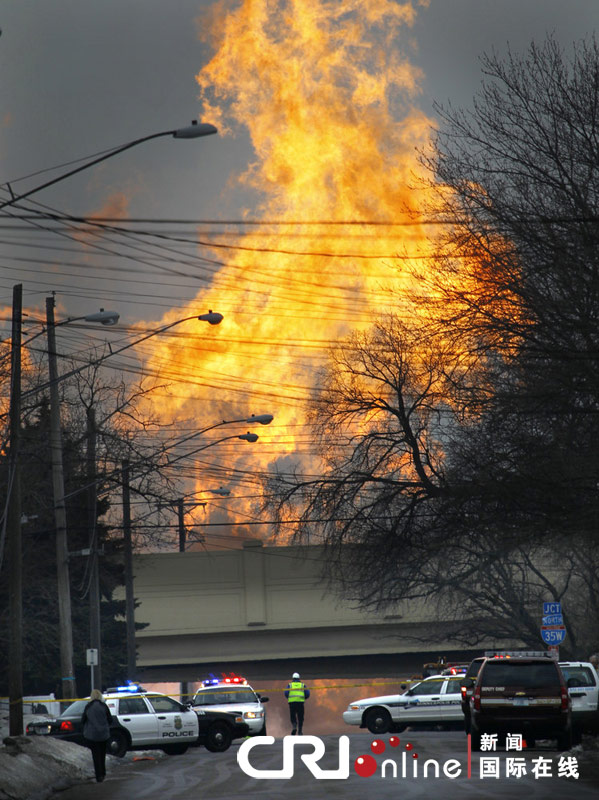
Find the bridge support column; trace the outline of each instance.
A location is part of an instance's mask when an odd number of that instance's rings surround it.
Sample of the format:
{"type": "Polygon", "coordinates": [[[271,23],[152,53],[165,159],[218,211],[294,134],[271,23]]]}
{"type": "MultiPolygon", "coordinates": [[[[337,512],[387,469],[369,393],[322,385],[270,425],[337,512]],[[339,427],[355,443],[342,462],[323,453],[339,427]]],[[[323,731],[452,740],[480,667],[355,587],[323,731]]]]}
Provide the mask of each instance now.
{"type": "Polygon", "coordinates": [[[266,609],[264,552],[261,540],[246,540],[243,546],[243,565],[244,587],[245,619],[247,626],[259,626],[266,625],[266,609]]]}

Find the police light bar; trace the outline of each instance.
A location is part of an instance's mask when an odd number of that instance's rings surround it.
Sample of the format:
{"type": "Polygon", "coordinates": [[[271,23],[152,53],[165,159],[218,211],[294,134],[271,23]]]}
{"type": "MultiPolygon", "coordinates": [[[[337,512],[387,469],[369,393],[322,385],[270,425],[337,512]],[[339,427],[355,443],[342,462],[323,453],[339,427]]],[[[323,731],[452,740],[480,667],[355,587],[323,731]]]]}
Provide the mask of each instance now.
{"type": "Polygon", "coordinates": [[[129,681],[126,685],[114,687],[109,688],[105,690],[105,693],[119,693],[132,692],[136,693],[145,691],[140,685],[130,682],[129,681]]]}
{"type": "Polygon", "coordinates": [[[226,684],[243,685],[247,685],[247,682],[245,678],[232,674],[228,676],[224,675],[220,678],[213,676],[202,681],[203,687],[226,684]]]}
{"type": "Polygon", "coordinates": [[[483,656],[491,658],[508,658],[519,657],[524,658],[547,657],[552,657],[548,651],[494,651],[485,651],[483,656]]]}

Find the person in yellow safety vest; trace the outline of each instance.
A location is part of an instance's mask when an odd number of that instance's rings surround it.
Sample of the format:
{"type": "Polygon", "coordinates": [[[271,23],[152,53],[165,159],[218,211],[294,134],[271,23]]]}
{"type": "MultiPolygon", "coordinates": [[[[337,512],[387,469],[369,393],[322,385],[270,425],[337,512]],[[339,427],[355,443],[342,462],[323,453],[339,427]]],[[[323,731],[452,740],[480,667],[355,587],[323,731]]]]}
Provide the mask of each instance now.
{"type": "Polygon", "coordinates": [[[291,735],[297,734],[301,736],[302,732],[304,719],[304,702],[310,697],[310,691],[300,679],[300,675],[297,672],[292,675],[292,679],[284,692],[289,704],[290,716],[292,727],[291,735]]]}

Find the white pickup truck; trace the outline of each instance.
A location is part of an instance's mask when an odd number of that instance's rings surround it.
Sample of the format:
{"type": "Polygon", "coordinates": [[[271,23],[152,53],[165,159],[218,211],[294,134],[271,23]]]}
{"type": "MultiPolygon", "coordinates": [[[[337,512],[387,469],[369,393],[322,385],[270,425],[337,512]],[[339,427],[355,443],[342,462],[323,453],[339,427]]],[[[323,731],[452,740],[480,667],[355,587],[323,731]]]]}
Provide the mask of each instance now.
{"type": "Polygon", "coordinates": [[[590,662],[574,661],[563,662],[559,661],[559,665],[565,678],[572,703],[572,717],[574,741],[579,741],[583,733],[598,735],[599,731],[599,675],[595,667],[590,662]]]}

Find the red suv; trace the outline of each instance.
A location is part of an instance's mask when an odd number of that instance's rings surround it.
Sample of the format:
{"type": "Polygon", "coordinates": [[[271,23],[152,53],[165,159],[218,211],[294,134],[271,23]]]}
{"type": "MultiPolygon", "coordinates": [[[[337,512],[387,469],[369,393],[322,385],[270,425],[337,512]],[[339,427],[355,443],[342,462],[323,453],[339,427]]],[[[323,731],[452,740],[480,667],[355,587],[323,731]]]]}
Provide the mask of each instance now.
{"type": "Polygon", "coordinates": [[[480,750],[481,734],[485,733],[514,734],[521,733],[529,746],[533,746],[536,738],[556,739],[558,750],[568,750],[572,745],[571,703],[565,679],[557,662],[551,657],[513,657],[508,659],[484,658],[474,683],[469,703],[471,743],[473,750],[480,750]]]}

